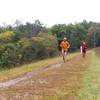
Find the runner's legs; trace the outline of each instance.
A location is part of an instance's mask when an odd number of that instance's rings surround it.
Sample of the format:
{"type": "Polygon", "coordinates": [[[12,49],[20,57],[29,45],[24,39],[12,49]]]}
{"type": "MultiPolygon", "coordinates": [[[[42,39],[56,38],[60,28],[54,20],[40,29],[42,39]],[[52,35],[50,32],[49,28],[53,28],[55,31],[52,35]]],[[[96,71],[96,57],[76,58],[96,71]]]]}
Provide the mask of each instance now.
{"type": "Polygon", "coordinates": [[[65,59],[67,55],[67,50],[62,49],[62,54],[64,62],[65,62],[65,59]]]}
{"type": "Polygon", "coordinates": [[[83,50],[82,53],[83,54],[83,58],[85,58],[86,54],[86,50],[83,50]]]}

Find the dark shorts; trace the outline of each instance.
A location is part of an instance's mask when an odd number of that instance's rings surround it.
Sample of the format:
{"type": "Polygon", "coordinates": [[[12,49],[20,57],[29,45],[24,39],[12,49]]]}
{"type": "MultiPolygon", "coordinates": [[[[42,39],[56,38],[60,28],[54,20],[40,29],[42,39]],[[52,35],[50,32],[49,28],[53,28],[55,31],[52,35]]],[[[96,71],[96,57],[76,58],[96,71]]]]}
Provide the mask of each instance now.
{"type": "Polygon", "coordinates": [[[85,53],[86,53],[86,49],[82,49],[82,52],[85,53]]]}

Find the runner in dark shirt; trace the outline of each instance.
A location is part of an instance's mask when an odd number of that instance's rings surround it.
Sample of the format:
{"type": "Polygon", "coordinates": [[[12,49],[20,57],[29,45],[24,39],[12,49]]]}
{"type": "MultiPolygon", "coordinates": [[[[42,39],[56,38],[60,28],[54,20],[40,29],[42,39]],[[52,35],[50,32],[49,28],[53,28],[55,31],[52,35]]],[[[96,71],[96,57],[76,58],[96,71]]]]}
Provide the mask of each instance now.
{"type": "Polygon", "coordinates": [[[87,46],[86,42],[83,42],[81,48],[81,52],[83,57],[85,57],[86,56],[87,46]]]}

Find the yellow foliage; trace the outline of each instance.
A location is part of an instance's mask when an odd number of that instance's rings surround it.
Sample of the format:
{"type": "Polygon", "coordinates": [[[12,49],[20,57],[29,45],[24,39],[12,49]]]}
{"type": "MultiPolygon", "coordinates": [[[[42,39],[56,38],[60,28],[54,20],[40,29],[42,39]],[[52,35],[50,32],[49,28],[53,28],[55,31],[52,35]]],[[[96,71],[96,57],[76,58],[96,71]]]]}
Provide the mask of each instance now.
{"type": "Polygon", "coordinates": [[[19,42],[20,45],[21,43],[22,47],[22,48],[26,48],[31,46],[31,44],[30,39],[26,38],[22,38],[19,42]]]}
{"type": "Polygon", "coordinates": [[[12,40],[12,39],[15,35],[15,33],[11,31],[7,31],[7,32],[0,33],[0,41],[6,42],[5,41],[7,42],[12,40]]]}

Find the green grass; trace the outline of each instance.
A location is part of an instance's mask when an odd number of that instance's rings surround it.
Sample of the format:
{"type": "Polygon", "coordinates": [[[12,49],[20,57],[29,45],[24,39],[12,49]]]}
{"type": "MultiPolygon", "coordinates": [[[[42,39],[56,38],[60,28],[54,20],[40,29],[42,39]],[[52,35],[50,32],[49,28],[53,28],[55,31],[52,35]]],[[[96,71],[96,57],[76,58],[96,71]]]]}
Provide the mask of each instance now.
{"type": "Polygon", "coordinates": [[[89,67],[85,74],[85,75],[82,80],[84,81],[82,81],[83,83],[83,87],[80,91],[79,96],[78,94],[77,100],[100,100],[100,58],[99,58],[95,56],[95,52],[93,51],[91,56],[90,57],[90,62],[89,67]]]}
{"type": "MultiPolygon", "coordinates": [[[[22,66],[10,69],[5,69],[7,70],[3,69],[5,70],[0,70],[0,82],[11,79],[18,77],[28,72],[30,72],[34,70],[39,70],[37,69],[43,68],[49,65],[57,63],[61,63],[62,62],[62,58],[60,57],[54,57],[56,58],[52,58],[43,60],[29,64],[26,64],[22,66]]],[[[79,53],[73,53],[69,55],[68,58],[69,59],[70,59],[78,54],[79,53]]]]}

